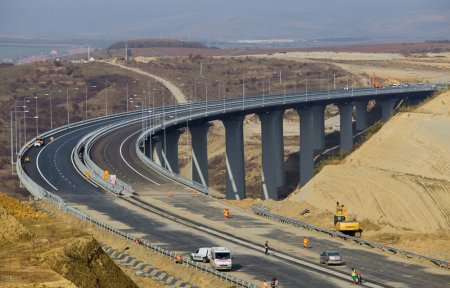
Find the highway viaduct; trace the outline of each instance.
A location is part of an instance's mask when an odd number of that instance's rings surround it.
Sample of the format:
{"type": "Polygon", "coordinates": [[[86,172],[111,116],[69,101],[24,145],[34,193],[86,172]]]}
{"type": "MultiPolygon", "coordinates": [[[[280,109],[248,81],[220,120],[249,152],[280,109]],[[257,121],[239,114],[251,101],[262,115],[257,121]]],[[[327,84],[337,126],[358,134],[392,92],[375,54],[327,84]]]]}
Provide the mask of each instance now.
{"type": "MultiPolygon", "coordinates": [[[[250,98],[243,101],[236,99],[228,99],[224,109],[221,101],[185,104],[176,106],[155,108],[150,111],[136,111],[128,115],[117,115],[115,119],[107,117],[94,122],[46,133],[45,137],[54,136],[56,140],[43,147],[25,148],[23,156],[30,155],[35,162],[26,163],[19,161],[28,177],[36,181],[25,186],[38,191],[41,186],[78,208],[102,217],[115,225],[121,225],[129,232],[142,234],[143,238],[170,248],[187,252],[210,244],[230,246],[238,255],[239,270],[232,273],[242,273],[246,277],[259,277],[278,274],[286,287],[325,287],[338,286],[338,279],[325,280],[315,272],[272,257],[268,258],[261,253],[216,237],[207,236],[203,233],[146,212],[141,210],[153,203],[155,207],[161,204],[161,199],[174,202],[174,211],[181,213],[190,213],[188,218],[199,215],[193,223],[194,227],[220,227],[219,231],[228,231],[243,241],[249,237],[256,245],[269,236],[274,246],[288,245],[287,251],[298,254],[298,240],[305,231],[296,231],[243,212],[234,211],[233,222],[227,222],[216,216],[222,204],[216,202],[210,197],[196,198],[179,190],[172,199],[165,195],[171,181],[141,163],[133,154],[140,147],[136,140],[154,132],[153,138],[159,135],[163,139],[166,132],[166,143],[160,149],[168,152],[167,133],[183,128],[185,123],[201,125],[215,119],[228,119],[262,111],[274,111],[289,107],[312,108],[311,104],[338,103],[340,97],[358,97],[372,99],[379,93],[389,95],[398,94],[395,99],[409,99],[429,94],[437,88],[431,87],[411,87],[408,93],[393,89],[378,91],[372,89],[349,91],[342,91],[337,95],[321,92],[304,95],[292,94],[250,98]],[[104,129],[108,135],[99,141],[98,150],[93,150],[91,155],[106,162],[102,166],[124,171],[124,180],[132,182],[141,178],[138,194],[131,197],[117,197],[103,193],[102,185],[92,185],[75,167],[73,161],[78,158],[74,147],[89,133],[100,134],[99,128],[104,129]],[[139,135],[141,128],[141,120],[152,119],[148,130],[139,135]],[[115,128],[107,128],[110,124],[119,125],[115,128]]],[[[335,249],[344,252],[349,265],[356,265],[365,271],[368,282],[377,279],[382,280],[381,286],[395,287],[397,283],[406,283],[412,287],[419,282],[436,287],[447,280],[445,276],[428,273],[418,265],[403,264],[381,255],[363,250],[359,250],[337,241],[324,239],[311,235],[311,239],[316,244],[311,248],[312,258],[305,258],[315,262],[318,251],[326,249],[335,249]],[[419,277],[413,277],[418,269],[422,269],[419,277]]],[[[335,269],[346,276],[348,267],[344,266],[335,269]]],[[[26,184],[24,174],[20,174],[22,183],[26,184]]],[[[162,159],[167,159],[166,153],[162,153],[162,159]]]]}
{"type": "Polygon", "coordinates": [[[350,152],[353,147],[353,131],[362,131],[368,128],[368,102],[374,99],[381,110],[381,121],[386,122],[393,114],[395,105],[401,101],[413,101],[427,97],[434,91],[432,87],[416,86],[414,87],[398,87],[378,89],[368,89],[325,91],[313,93],[286,94],[241,98],[237,98],[227,103],[219,101],[211,101],[202,108],[196,109],[204,111],[195,117],[189,115],[183,118],[180,112],[164,117],[161,129],[152,128],[141,135],[141,150],[149,158],[172,174],[178,173],[178,149],[180,134],[187,128],[191,134],[192,144],[192,181],[198,185],[209,187],[207,134],[212,120],[221,120],[225,128],[226,146],[226,199],[239,200],[246,198],[243,120],[247,114],[256,114],[261,121],[262,155],[261,173],[262,177],[261,199],[279,199],[278,189],[286,184],[284,162],[283,119],[284,111],[290,108],[295,109],[300,117],[300,186],[305,185],[314,175],[314,153],[323,149],[325,144],[324,112],[327,105],[334,104],[338,107],[340,116],[340,146],[343,151],[350,152]],[[352,115],[354,107],[356,112],[354,128],[352,115]],[[172,119],[181,117],[183,120],[172,119]]]}

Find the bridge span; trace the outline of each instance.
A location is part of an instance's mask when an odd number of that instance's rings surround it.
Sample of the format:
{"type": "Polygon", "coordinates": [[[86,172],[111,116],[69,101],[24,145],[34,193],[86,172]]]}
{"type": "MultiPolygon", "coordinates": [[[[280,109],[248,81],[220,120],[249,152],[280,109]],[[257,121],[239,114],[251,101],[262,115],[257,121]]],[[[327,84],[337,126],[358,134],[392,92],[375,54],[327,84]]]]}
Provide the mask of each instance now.
{"type": "MultiPolygon", "coordinates": [[[[211,120],[221,120],[225,128],[226,146],[226,199],[242,199],[246,198],[243,120],[247,114],[256,114],[261,121],[262,151],[262,163],[261,172],[262,178],[261,199],[279,199],[278,189],[286,184],[284,164],[283,115],[285,110],[291,108],[296,110],[300,117],[300,186],[305,185],[314,175],[314,152],[323,149],[325,144],[324,115],[325,107],[330,104],[334,104],[338,107],[340,116],[340,148],[347,153],[353,149],[353,130],[362,131],[368,128],[368,114],[367,105],[370,100],[375,100],[381,111],[381,121],[387,121],[393,114],[395,105],[400,102],[413,102],[430,96],[438,87],[434,85],[421,85],[419,86],[397,87],[378,89],[369,88],[349,90],[322,91],[311,93],[296,93],[258,96],[209,101],[167,107],[163,113],[151,122],[148,128],[139,137],[140,154],[145,162],[152,166],[159,165],[161,172],[177,180],[181,179],[178,175],[178,144],[181,133],[188,129],[192,136],[192,187],[203,188],[204,192],[209,192],[208,158],[207,135],[211,120]],[[356,114],[354,130],[352,113],[355,107],[356,114]]],[[[184,184],[190,181],[183,179],[184,184]]]]}

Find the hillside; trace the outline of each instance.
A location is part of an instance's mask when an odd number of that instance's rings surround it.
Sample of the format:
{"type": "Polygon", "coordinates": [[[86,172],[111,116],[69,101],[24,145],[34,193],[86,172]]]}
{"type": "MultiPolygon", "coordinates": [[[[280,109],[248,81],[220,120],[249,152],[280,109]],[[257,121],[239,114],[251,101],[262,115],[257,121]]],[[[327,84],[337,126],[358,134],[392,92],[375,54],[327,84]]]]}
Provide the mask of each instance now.
{"type": "Polygon", "coordinates": [[[293,201],[305,201],[314,206],[334,212],[336,200],[343,203],[359,218],[366,218],[377,223],[416,232],[427,233],[441,229],[450,230],[450,91],[411,112],[400,113],[390,121],[375,135],[347,158],[339,165],[329,165],[302,189],[290,198],[293,201]]]}
{"type": "Polygon", "coordinates": [[[289,198],[281,202],[270,201],[264,204],[275,212],[306,221],[327,228],[333,228],[332,218],[336,201],[345,204],[351,215],[362,221],[363,238],[392,245],[441,259],[450,260],[450,244],[447,240],[450,234],[450,92],[447,91],[413,111],[400,113],[383,126],[381,130],[338,165],[328,165],[305,186],[292,194],[289,198]],[[304,217],[298,215],[305,207],[312,211],[304,217]]]}

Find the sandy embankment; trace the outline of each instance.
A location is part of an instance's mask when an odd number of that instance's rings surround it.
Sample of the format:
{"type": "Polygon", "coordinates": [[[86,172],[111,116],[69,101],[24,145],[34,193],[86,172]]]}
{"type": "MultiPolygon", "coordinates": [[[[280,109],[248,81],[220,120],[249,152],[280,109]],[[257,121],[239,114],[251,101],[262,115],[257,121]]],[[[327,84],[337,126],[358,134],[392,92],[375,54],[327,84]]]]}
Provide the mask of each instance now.
{"type": "Polygon", "coordinates": [[[336,200],[344,204],[360,220],[364,220],[367,224],[365,238],[382,241],[439,258],[450,259],[450,242],[446,240],[450,233],[450,92],[446,92],[416,110],[398,114],[375,135],[349,156],[339,165],[328,165],[299,191],[291,196],[287,201],[299,202],[299,206],[312,207],[313,214],[308,217],[309,221],[320,224],[323,213],[330,215],[334,212],[336,200]],[[423,241],[413,241],[418,238],[423,241]]]}

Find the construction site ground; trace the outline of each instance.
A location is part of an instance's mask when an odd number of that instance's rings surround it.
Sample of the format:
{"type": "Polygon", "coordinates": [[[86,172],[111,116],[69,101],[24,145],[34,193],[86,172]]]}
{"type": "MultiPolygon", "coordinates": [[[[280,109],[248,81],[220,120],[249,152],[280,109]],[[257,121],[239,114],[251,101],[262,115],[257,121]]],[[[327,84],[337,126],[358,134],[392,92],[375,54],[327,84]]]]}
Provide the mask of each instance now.
{"type": "MultiPolygon", "coordinates": [[[[450,188],[450,152],[450,97],[448,92],[415,109],[411,108],[401,108],[402,112],[391,120],[371,139],[343,161],[335,161],[320,172],[302,189],[291,186],[298,182],[299,120],[295,111],[286,111],[284,119],[285,168],[291,197],[282,201],[259,201],[261,182],[261,151],[260,122],[256,116],[247,116],[244,125],[247,195],[253,198],[233,203],[247,209],[255,203],[263,205],[277,213],[311,223],[326,228],[332,228],[336,201],[343,203],[349,209],[351,216],[356,216],[364,229],[363,238],[445,260],[450,260],[450,188]],[[303,216],[298,214],[306,208],[312,212],[303,216]]],[[[362,79],[374,74],[383,81],[394,80],[404,84],[450,81],[450,53],[429,53],[409,55],[386,53],[299,52],[288,52],[256,56],[303,62],[317,62],[337,65],[362,79]]],[[[225,179],[225,148],[224,129],[220,122],[215,122],[208,135],[210,185],[223,194],[225,179]]],[[[325,129],[328,136],[339,130],[339,116],[335,107],[327,106],[325,129]]],[[[190,170],[186,165],[188,156],[184,137],[180,142],[181,174],[190,175],[190,170]]],[[[368,81],[357,85],[368,85],[368,81]]]]}
{"type": "Polygon", "coordinates": [[[134,270],[125,266],[114,264],[100,248],[100,243],[108,245],[172,275],[200,287],[230,287],[233,286],[204,273],[175,264],[173,260],[160,254],[148,250],[141,246],[100,229],[59,210],[52,205],[44,201],[34,202],[21,202],[4,194],[0,193],[0,258],[0,287],[140,287],[170,287],[147,277],[137,276],[134,270]]]}

